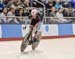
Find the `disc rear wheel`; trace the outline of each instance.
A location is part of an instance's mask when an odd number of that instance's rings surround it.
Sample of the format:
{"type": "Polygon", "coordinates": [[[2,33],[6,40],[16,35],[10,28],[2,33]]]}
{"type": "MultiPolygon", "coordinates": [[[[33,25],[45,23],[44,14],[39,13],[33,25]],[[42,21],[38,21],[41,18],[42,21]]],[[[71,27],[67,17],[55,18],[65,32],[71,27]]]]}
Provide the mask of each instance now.
{"type": "Polygon", "coordinates": [[[32,50],[35,50],[38,46],[40,42],[41,36],[41,32],[39,32],[37,33],[37,37],[38,38],[34,39],[34,41],[32,45],[32,50]]]}

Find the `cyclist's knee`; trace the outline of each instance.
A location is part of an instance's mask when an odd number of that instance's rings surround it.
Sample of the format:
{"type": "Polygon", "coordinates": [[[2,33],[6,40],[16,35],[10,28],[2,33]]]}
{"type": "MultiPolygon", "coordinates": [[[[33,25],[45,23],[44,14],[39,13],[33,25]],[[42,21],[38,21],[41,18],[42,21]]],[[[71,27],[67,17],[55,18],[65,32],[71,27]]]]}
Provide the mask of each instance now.
{"type": "Polygon", "coordinates": [[[30,26],[30,31],[34,30],[33,29],[33,26],[31,24],[30,26]]]}

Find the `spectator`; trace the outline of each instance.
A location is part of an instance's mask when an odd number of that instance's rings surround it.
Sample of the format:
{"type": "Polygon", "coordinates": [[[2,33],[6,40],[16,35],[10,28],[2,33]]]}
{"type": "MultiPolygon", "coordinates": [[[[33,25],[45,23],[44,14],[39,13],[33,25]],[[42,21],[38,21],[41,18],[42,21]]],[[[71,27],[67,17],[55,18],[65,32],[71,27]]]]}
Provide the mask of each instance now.
{"type": "Polygon", "coordinates": [[[54,7],[58,10],[58,9],[63,8],[62,4],[60,3],[61,1],[60,0],[56,0],[56,3],[54,7]]]}
{"type": "Polygon", "coordinates": [[[7,14],[7,8],[6,7],[2,9],[2,12],[0,16],[1,16],[0,21],[0,23],[7,23],[7,16],[6,18],[7,14]]]}
{"type": "Polygon", "coordinates": [[[66,1],[62,2],[63,7],[65,8],[69,8],[71,4],[70,2],[64,2],[66,1]]]}
{"type": "Polygon", "coordinates": [[[4,7],[6,7],[9,2],[8,0],[3,0],[2,4],[3,4],[4,7]]]}
{"type": "MultiPolygon", "coordinates": [[[[38,0],[37,1],[35,0],[34,0],[32,4],[34,4],[31,6],[35,7],[40,8],[38,7],[43,7],[43,5],[41,5],[41,4],[37,2],[38,0]]],[[[39,2],[43,3],[44,2],[40,1],[39,2]]]]}
{"type": "Polygon", "coordinates": [[[24,24],[25,22],[25,18],[22,16],[26,16],[24,15],[24,11],[23,8],[20,8],[18,12],[18,16],[21,16],[18,18],[17,19],[20,24],[24,24]]]}
{"type": "Polygon", "coordinates": [[[52,23],[56,23],[57,21],[57,19],[56,18],[52,18],[52,17],[56,17],[56,10],[54,6],[52,9],[52,12],[50,14],[50,18],[51,16],[50,21],[52,23]]]}
{"type": "Polygon", "coordinates": [[[25,16],[28,16],[31,10],[31,8],[29,8],[33,5],[30,4],[30,0],[24,0],[23,8],[25,8],[25,16]]]}
{"type": "Polygon", "coordinates": [[[3,5],[0,0],[0,12],[2,12],[3,6],[3,5]]]}
{"type": "Polygon", "coordinates": [[[53,6],[53,2],[51,1],[49,1],[47,5],[46,3],[47,12],[47,16],[50,16],[50,13],[53,6]]]}
{"type": "Polygon", "coordinates": [[[71,0],[72,9],[73,7],[75,10],[75,0],[71,0]]]}
{"type": "Polygon", "coordinates": [[[56,13],[56,10],[54,6],[51,10],[53,12],[50,13],[50,17],[55,17],[56,13]]]}
{"type": "Polygon", "coordinates": [[[46,8],[49,9],[51,9],[53,7],[53,3],[54,2],[50,1],[46,4],[46,8]]]}
{"type": "Polygon", "coordinates": [[[20,1],[22,0],[18,0],[17,5],[16,9],[17,8],[24,7],[22,5],[24,4],[20,1]]]}
{"type": "Polygon", "coordinates": [[[23,8],[30,7],[31,7],[30,2],[30,0],[24,0],[23,8]]]}
{"type": "Polygon", "coordinates": [[[58,20],[57,19],[58,23],[68,23],[72,21],[73,20],[69,20],[65,19],[62,13],[63,9],[59,9],[56,14],[56,16],[58,20]]]}
{"type": "Polygon", "coordinates": [[[11,7],[7,15],[8,16],[10,16],[10,18],[8,18],[8,23],[20,23],[16,20],[15,15],[15,7],[11,6],[11,7]]]}
{"type": "Polygon", "coordinates": [[[72,8],[71,3],[69,0],[68,2],[64,2],[63,5],[64,9],[63,14],[66,18],[67,17],[69,16],[69,17],[73,16],[72,12],[72,8]]]}
{"type": "Polygon", "coordinates": [[[27,7],[32,6],[32,2],[35,0],[21,0],[22,4],[23,2],[23,8],[25,4],[26,5],[30,5],[27,7]]]}
{"type": "Polygon", "coordinates": [[[7,7],[9,8],[13,5],[16,7],[18,7],[18,4],[19,0],[12,0],[8,3],[7,7]]]}
{"type": "Polygon", "coordinates": [[[63,12],[62,12],[64,17],[68,17],[69,15],[69,13],[68,8],[66,9],[64,9],[63,12]]]}
{"type": "Polygon", "coordinates": [[[69,16],[68,14],[69,17],[73,17],[73,9],[72,8],[68,8],[68,12],[69,16]]]}

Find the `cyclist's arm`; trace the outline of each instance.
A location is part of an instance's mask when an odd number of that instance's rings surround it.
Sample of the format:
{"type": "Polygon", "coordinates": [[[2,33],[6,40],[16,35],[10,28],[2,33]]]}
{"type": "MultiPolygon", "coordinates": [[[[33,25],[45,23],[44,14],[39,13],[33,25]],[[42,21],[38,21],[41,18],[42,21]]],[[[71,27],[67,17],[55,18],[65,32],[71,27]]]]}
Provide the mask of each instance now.
{"type": "Polygon", "coordinates": [[[31,19],[32,19],[32,15],[29,15],[28,18],[31,19]]]}

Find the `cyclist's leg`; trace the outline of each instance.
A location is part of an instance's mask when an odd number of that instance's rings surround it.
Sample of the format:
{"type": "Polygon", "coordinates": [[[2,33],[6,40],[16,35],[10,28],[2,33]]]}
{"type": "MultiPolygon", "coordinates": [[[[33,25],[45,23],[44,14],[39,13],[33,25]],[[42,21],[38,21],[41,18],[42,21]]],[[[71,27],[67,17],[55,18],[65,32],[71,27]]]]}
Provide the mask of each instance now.
{"type": "Polygon", "coordinates": [[[39,32],[40,28],[42,23],[40,22],[39,22],[36,28],[35,35],[36,36],[37,36],[37,32],[39,32]]]}
{"type": "Polygon", "coordinates": [[[36,38],[37,32],[37,30],[38,24],[36,24],[33,29],[33,34],[34,38],[36,38]]]}
{"type": "Polygon", "coordinates": [[[40,28],[41,23],[37,23],[39,24],[35,27],[35,36],[34,37],[32,46],[32,50],[35,50],[38,46],[40,42],[40,38],[39,40],[38,36],[39,38],[38,34],[39,36],[38,32],[40,28]]]}

